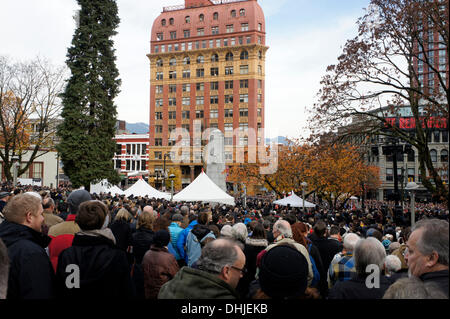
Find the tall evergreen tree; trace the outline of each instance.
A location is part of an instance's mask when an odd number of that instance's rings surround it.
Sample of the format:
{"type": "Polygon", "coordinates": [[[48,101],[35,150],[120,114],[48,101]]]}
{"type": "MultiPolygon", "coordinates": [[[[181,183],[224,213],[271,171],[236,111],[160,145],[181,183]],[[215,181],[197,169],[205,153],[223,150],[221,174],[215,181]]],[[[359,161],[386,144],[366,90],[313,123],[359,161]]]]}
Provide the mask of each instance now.
{"type": "Polygon", "coordinates": [[[62,95],[63,109],[62,113],[63,121],[58,128],[58,135],[62,139],[57,148],[60,154],[65,173],[70,179],[74,187],[84,186],[88,190],[91,183],[106,179],[113,184],[118,183],[120,179],[114,168],[112,160],[115,149],[115,144],[114,140],[117,112],[113,101],[119,92],[120,81],[118,69],[115,64],[116,57],[112,38],[115,34],[119,23],[118,8],[115,0],[76,0],[81,7],[78,14],[78,25],[69,48],[66,62],[71,71],[71,76],[67,83],[65,91],[62,95]]]}

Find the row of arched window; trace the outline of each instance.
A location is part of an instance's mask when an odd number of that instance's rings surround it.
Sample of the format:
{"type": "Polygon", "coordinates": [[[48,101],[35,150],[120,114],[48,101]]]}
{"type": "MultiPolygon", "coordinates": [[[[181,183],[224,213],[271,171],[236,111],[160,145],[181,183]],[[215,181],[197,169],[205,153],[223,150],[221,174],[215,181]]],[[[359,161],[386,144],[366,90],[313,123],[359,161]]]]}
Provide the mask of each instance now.
{"type": "MultiPolygon", "coordinates": [[[[203,22],[205,18],[205,14],[201,14],[198,16],[198,20],[201,22],[203,22]]],[[[233,9],[233,10],[230,11],[230,16],[232,17],[236,17],[237,15],[237,11],[233,9]]],[[[219,16],[219,14],[218,12],[214,12],[213,15],[213,20],[218,20],[219,16]]],[[[245,8],[244,10],[243,8],[239,10],[239,16],[245,16],[245,8]]],[[[185,16],[185,23],[190,23],[191,21],[191,17],[189,16],[185,16]]],[[[166,18],[161,20],[161,25],[164,26],[167,24],[166,18]]],[[[174,18],[170,18],[169,20],[169,24],[172,25],[174,24],[174,18]]]]}
{"type": "MultiPolygon", "coordinates": [[[[240,57],[240,60],[246,60],[250,57],[248,51],[244,50],[240,53],[239,59],[240,57]]],[[[234,57],[234,56],[232,52],[228,52],[225,56],[225,60],[228,61],[233,61],[234,57]]],[[[218,62],[219,58],[218,54],[215,53],[211,55],[211,62],[218,62]]],[[[205,59],[203,55],[198,55],[196,61],[198,63],[204,63],[205,59]]],[[[169,65],[174,67],[177,63],[176,57],[175,59],[174,57],[169,60],[169,65]]],[[[190,64],[191,60],[190,61],[190,57],[187,56],[183,58],[183,64],[190,64]]],[[[163,60],[159,58],[156,62],[156,66],[158,67],[162,67],[163,65],[163,60]]]]}
{"type": "MultiPolygon", "coordinates": [[[[443,162],[447,162],[448,160],[448,150],[444,149],[442,149],[440,153],[440,161],[443,162]]],[[[430,155],[432,162],[438,162],[438,153],[436,150],[432,149],[431,151],[430,149],[430,155]]]]}

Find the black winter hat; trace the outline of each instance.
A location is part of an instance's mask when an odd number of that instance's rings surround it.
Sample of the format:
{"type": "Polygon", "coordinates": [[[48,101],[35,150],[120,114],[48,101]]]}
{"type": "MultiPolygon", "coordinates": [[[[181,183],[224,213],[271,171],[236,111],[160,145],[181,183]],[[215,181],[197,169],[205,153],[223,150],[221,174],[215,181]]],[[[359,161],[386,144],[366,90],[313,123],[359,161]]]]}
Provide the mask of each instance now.
{"type": "Polygon", "coordinates": [[[274,247],[264,254],[261,261],[259,276],[259,280],[262,291],[270,297],[273,298],[289,298],[302,296],[307,288],[308,266],[307,260],[298,250],[293,247],[285,245],[279,245],[274,247]]]}
{"type": "Polygon", "coordinates": [[[158,230],[154,235],[153,240],[153,244],[157,247],[163,247],[168,245],[170,240],[170,234],[168,231],[164,230],[158,230]]]}
{"type": "Polygon", "coordinates": [[[69,211],[71,214],[75,214],[78,212],[78,208],[80,204],[86,201],[88,201],[92,199],[90,193],[87,191],[83,189],[79,189],[71,192],[67,199],[67,202],[69,206],[69,211]]]}

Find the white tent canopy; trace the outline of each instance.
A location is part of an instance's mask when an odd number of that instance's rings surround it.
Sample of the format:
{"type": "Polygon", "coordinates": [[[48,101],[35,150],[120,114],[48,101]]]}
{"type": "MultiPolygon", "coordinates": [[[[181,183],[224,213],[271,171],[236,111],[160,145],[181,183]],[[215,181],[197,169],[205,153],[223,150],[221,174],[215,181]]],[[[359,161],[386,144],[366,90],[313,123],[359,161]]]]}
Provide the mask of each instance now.
{"type": "MultiPolygon", "coordinates": [[[[292,193],[292,194],[287,197],[284,198],[273,202],[275,204],[277,204],[283,206],[287,206],[289,203],[291,207],[303,207],[303,199],[299,197],[293,192],[292,193]]],[[[315,207],[316,205],[305,200],[304,203],[304,207],[307,208],[311,207],[315,207]]]]}
{"type": "Polygon", "coordinates": [[[127,197],[132,195],[135,196],[139,196],[143,197],[147,196],[150,198],[166,199],[169,200],[170,198],[170,194],[158,191],[142,179],[138,179],[136,183],[134,183],[131,187],[127,189],[124,193],[127,197]]]}
{"type": "Polygon", "coordinates": [[[93,185],[91,183],[90,192],[91,193],[98,193],[96,194],[105,193],[110,193],[114,195],[116,194],[123,195],[124,193],[120,188],[114,185],[112,185],[105,179],[98,183],[93,185]]]}
{"type": "Polygon", "coordinates": [[[226,193],[209,178],[206,173],[203,172],[185,188],[173,197],[173,201],[181,201],[192,202],[197,201],[226,204],[235,206],[234,198],[226,193]]]}

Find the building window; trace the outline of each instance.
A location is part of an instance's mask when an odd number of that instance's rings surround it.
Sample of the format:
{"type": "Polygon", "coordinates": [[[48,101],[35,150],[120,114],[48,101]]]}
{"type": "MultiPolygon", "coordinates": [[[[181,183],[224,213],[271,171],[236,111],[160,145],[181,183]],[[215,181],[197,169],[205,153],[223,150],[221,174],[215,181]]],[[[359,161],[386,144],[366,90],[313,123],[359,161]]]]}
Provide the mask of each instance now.
{"type": "Polygon", "coordinates": [[[260,103],[262,102],[262,94],[257,94],[257,102],[260,103]]]}
{"type": "Polygon", "coordinates": [[[161,25],[164,26],[166,25],[166,20],[164,19],[161,20],[161,25]]]}
{"type": "Polygon", "coordinates": [[[195,47],[197,50],[200,49],[200,42],[198,41],[195,42],[195,47]]]}
{"type": "Polygon", "coordinates": [[[437,162],[437,151],[433,149],[431,151],[430,149],[430,153],[431,161],[433,162],[437,162]]]}
{"type": "Polygon", "coordinates": [[[444,149],[442,150],[441,151],[441,162],[448,162],[448,151],[444,149]]]}
{"type": "Polygon", "coordinates": [[[190,78],[190,70],[183,70],[182,73],[182,77],[185,78],[190,78]]]}
{"type": "Polygon", "coordinates": [[[226,33],[233,33],[234,31],[234,25],[230,24],[232,25],[226,25],[226,33]]]}
{"type": "Polygon", "coordinates": [[[225,89],[233,89],[233,80],[228,80],[230,81],[225,81],[225,89]]]}
{"type": "Polygon", "coordinates": [[[213,15],[213,20],[218,20],[218,16],[219,16],[217,12],[216,11],[213,15]]]}
{"type": "Polygon", "coordinates": [[[168,101],[168,105],[171,106],[176,106],[176,98],[169,98],[168,101]]]}
{"type": "Polygon", "coordinates": [[[158,133],[162,133],[163,129],[162,125],[156,125],[155,128],[155,133],[158,134],[158,133]]]}
{"type": "Polygon", "coordinates": [[[190,16],[186,16],[185,18],[185,22],[188,23],[190,23],[190,16]]]}
{"type": "Polygon", "coordinates": [[[219,61],[219,57],[218,54],[212,54],[211,57],[211,62],[217,62],[219,61]]]}
{"type": "Polygon", "coordinates": [[[162,112],[155,112],[155,120],[162,120],[163,119],[162,114],[162,112]]]}
{"type": "Polygon", "coordinates": [[[197,58],[197,63],[201,64],[204,63],[204,57],[201,55],[200,54],[197,58]]]}
{"type": "Polygon", "coordinates": [[[251,36],[247,36],[246,39],[246,43],[249,44],[251,43],[251,36]]]}
{"type": "Polygon", "coordinates": [[[236,17],[236,10],[231,10],[231,17],[236,17]]]}
{"type": "Polygon", "coordinates": [[[204,36],[204,28],[198,28],[197,31],[197,36],[204,36]]]}
{"type": "Polygon", "coordinates": [[[407,153],[407,161],[410,162],[415,162],[415,151],[412,149],[410,149],[407,153]]]}
{"type": "Polygon", "coordinates": [[[248,108],[243,108],[239,110],[239,116],[242,117],[248,117],[248,108]]]}
{"type": "Polygon", "coordinates": [[[393,169],[391,168],[386,168],[386,181],[393,181],[393,169]]]}
{"type": "Polygon", "coordinates": [[[240,9],[239,13],[241,17],[242,16],[245,16],[245,9],[240,9]]]}
{"type": "Polygon", "coordinates": [[[239,145],[243,146],[248,145],[248,137],[246,136],[244,137],[239,137],[239,145]]]}
{"type": "Polygon", "coordinates": [[[219,99],[217,95],[212,95],[210,98],[210,104],[218,104],[218,101],[219,99]]]}
{"type": "Polygon", "coordinates": [[[170,39],[173,39],[171,40],[176,39],[176,31],[171,31],[170,34],[170,39]]]}
{"type": "Polygon", "coordinates": [[[262,75],[262,66],[260,65],[258,65],[258,75],[262,75]]]}
{"type": "Polygon", "coordinates": [[[228,61],[233,61],[233,54],[230,52],[228,52],[225,57],[225,60],[228,61]]]}
{"type": "Polygon", "coordinates": [[[210,90],[218,90],[219,86],[219,82],[211,82],[210,85],[210,90]]]}
{"type": "Polygon", "coordinates": [[[159,47],[160,46],[156,45],[154,47],[154,53],[158,53],[159,51],[159,47]]]}
{"type": "Polygon", "coordinates": [[[204,14],[200,14],[199,17],[199,21],[202,22],[204,21],[204,14]]]}
{"type": "Polygon", "coordinates": [[[176,71],[169,71],[169,79],[176,79],[176,71]]]}
{"type": "Polygon", "coordinates": [[[188,50],[192,50],[192,42],[188,42],[188,50]]]}
{"type": "Polygon", "coordinates": [[[239,131],[243,132],[248,130],[248,123],[240,123],[239,126],[239,131]]]}
{"type": "Polygon", "coordinates": [[[437,130],[433,132],[433,138],[435,143],[440,143],[440,131],[437,131],[437,130]]]}
{"type": "Polygon", "coordinates": [[[156,95],[157,94],[162,94],[163,92],[163,85],[157,85],[155,88],[156,95]]]}
{"type": "Polygon", "coordinates": [[[169,93],[176,93],[176,86],[177,88],[176,84],[170,84],[169,87],[169,93]]]}
{"type": "Polygon", "coordinates": [[[168,113],[169,119],[176,119],[176,111],[169,111],[168,113]]]}
{"type": "Polygon", "coordinates": [[[233,131],[233,123],[225,123],[224,126],[224,131],[227,132],[233,131]]]}
{"type": "Polygon", "coordinates": [[[158,59],[156,62],[156,66],[158,67],[162,67],[163,65],[163,60],[162,59],[158,59]]]}
{"type": "Polygon", "coordinates": [[[154,152],[154,158],[160,160],[162,159],[162,152],[158,151],[159,152],[154,152]]]}
{"type": "Polygon", "coordinates": [[[448,143],[448,131],[442,131],[442,142],[444,143],[448,143]]]}
{"type": "Polygon", "coordinates": [[[240,88],[248,88],[248,79],[244,79],[246,80],[240,80],[240,88]]]}
{"type": "Polygon", "coordinates": [[[242,51],[240,55],[240,59],[243,60],[249,59],[248,58],[249,56],[247,51],[242,51]]]}
{"type": "Polygon", "coordinates": [[[240,103],[248,103],[248,94],[240,94],[240,103]]]}
{"type": "Polygon", "coordinates": [[[156,107],[160,107],[163,106],[163,99],[155,99],[155,105],[156,107]]]}
{"type": "Polygon", "coordinates": [[[174,19],[172,18],[169,19],[169,24],[172,25],[174,24],[174,19]]]}
{"type": "Polygon", "coordinates": [[[190,111],[185,111],[187,110],[183,111],[182,112],[182,119],[190,119],[190,111]]]}
{"type": "Polygon", "coordinates": [[[116,160],[115,163],[115,169],[121,169],[121,160],[116,160]]]}
{"type": "Polygon", "coordinates": [[[258,80],[257,84],[258,82],[258,89],[262,89],[262,80],[258,80]]]}
{"type": "Polygon", "coordinates": [[[220,40],[221,41],[220,39],[216,39],[216,47],[219,48],[220,48],[221,44],[220,40]]]}
{"type": "Polygon", "coordinates": [[[233,109],[224,109],[224,116],[228,118],[233,117],[233,109]]]}
{"type": "MultiPolygon", "coordinates": [[[[262,109],[261,108],[257,108],[257,117],[261,117],[262,115],[262,109]]],[[[259,122],[258,124],[260,124],[259,122]]]]}
{"type": "Polygon", "coordinates": [[[155,146],[162,146],[162,139],[160,138],[155,138],[155,146]]]}
{"type": "Polygon", "coordinates": [[[225,95],[225,104],[232,103],[233,103],[233,96],[232,94],[230,95],[225,95]]]}
{"type": "Polygon", "coordinates": [[[196,83],[196,90],[199,91],[204,91],[204,83],[202,82],[200,83],[196,83]]]}
{"type": "Polygon", "coordinates": [[[247,74],[249,73],[249,69],[248,65],[241,65],[240,68],[240,74],[247,74]]]}
{"type": "Polygon", "coordinates": [[[182,105],[189,106],[190,104],[190,97],[183,97],[182,100],[182,105]]]}
{"type": "Polygon", "coordinates": [[[233,145],[233,137],[224,137],[224,145],[233,145]]]}
{"type": "Polygon", "coordinates": [[[213,26],[211,29],[212,35],[216,35],[219,34],[219,27],[217,26],[213,26]]]}
{"type": "Polygon", "coordinates": [[[218,76],[219,74],[219,72],[218,67],[213,67],[215,68],[211,68],[210,71],[211,76],[218,76]]]}
{"type": "Polygon", "coordinates": [[[164,37],[163,38],[163,33],[157,33],[157,41],[162,41],[164,37]]]}
{"type": "Polygon", "coordinates": [[[201,69],[197,69],[196,72],[196,76],[199,77],[204,77],[204,70],[203,68],[201,69]]]}
{"type": "Polygon", "coordinates": [[[218,110],[210,110],[210,118],[218,118],[218,110]]]}
{"type": "Polygon", "coordinates": [[[156,80],[163,80],[163,72],[156,72],[156,80]]]}
{"type": "Polygon", "coordinates": [[[232,75],[233,73],[233,66],[226,66],[225,69],[225,75],[232,75]]]}
{"type": "Polygon", "coordinates": [[[196,105],[203,105],[204,103],[204,97],[202,96],[197,96],[196,99],[196,105]]]}
{"type": "Polygon", "coordinates": [[[262,31],[262,24],[260,23],[258,23],[258,31],[262,31]]]}
{"type": "Polygon", "coordinates": [[[247,31],[248,31],[249,27],[248,29],[248,23],[242,23],[241,26],[241,30],[242,32],[247,31]]]}
{"type": "Polygon", "coordinates": [[[190,36],[190,30],[185,30],[183,31],[184,37],[185,38],[189,38],[190,36]]]}
{"type": "Polygon", "coordinates": [[[185,92],[190,92],[190,84],[188,83],[186,84],[182,84],[182,91],[185,92]]]}
{"type": "Polygon", "coordinates": [[[197,120],[199,118],[203,118],[204,116],[204,111],[202,110],[196,110],[196,116],[197,120]]]}

